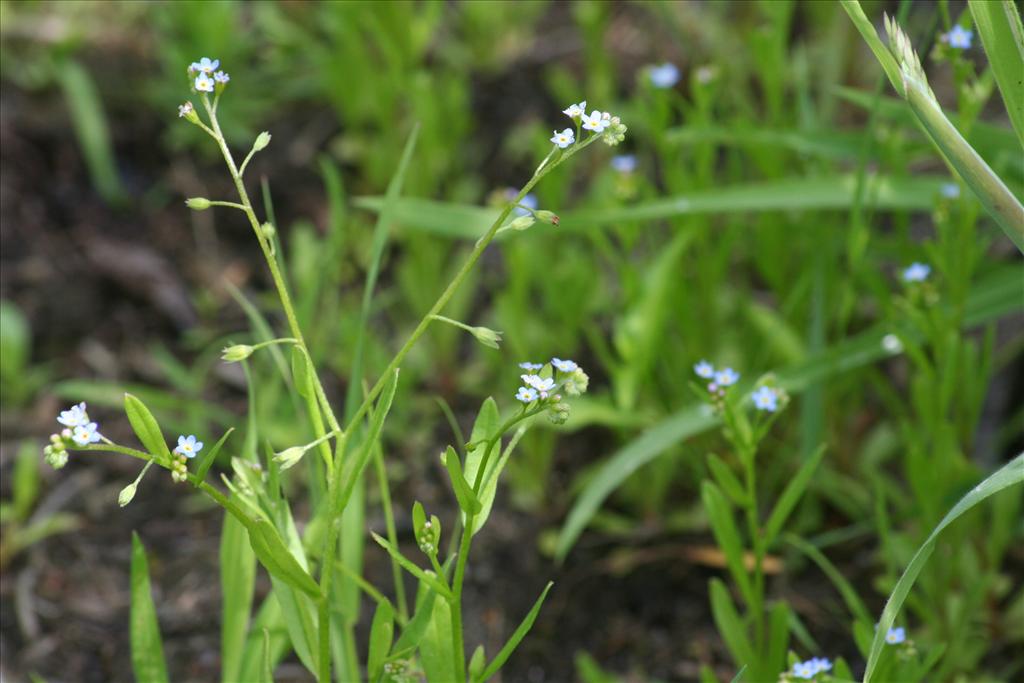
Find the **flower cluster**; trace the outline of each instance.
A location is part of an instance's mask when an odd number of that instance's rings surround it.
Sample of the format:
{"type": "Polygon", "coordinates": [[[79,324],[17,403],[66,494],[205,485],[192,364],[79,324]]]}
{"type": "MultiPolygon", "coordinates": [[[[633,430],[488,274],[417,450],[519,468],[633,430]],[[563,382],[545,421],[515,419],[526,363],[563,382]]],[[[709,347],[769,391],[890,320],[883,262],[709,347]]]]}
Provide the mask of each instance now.
{"type": "Polygon", "coordinates": [[[566,395],[576,397],[586,392],[589,384],[589,377],[575,361],[556,358],[550,360],[550,372],[544,372],[546,364],[527,362],[520,363],[519,367],[529,373],[520,375],[524,385],[518,389],[515,398],[524,404],[524,410],[532,404],[538,407],[546,406],[549,410],[549,419],[556,424],[563,424],[568,418],[570,406],[563,401],[559,391],[564,391],[566,395]]]}
{"type": "Polygon", "coordinates": [[[47,463],[56,469],[63,467],[68,460],[67,447],[74,445],[83,447],[100,441],[102,437],[98,431],[98,426],[96,422],[91,421],[88,415],[84,401],[66,410],[62,411],[56,419],[63,427],[61,431],[50,436],[50,443],[44,449],[44,457],[47,463]]]}
{"type": "Polygon", "coordinates": [[[220,64],[219,60],[203,57],[200,61],[191,63],[187,70],[195,92],[209,92],[220,91],[230,80],[229,74],[218,69],[220,64]]]}
{"type": "Polygon", "coordinates": [[[693,368],[698,377],[708,381],[707,386],[712,404],[719,409],[724,408],[724,401],[728,387],[736,383],[741,376],[729,366],[716,371],[712,364],[705,360],[701,360],[693,368]]]}
{"type": "Polygon", "coordinates": [[[560,148],[564,149],[576,143],[576,135],[580,129],[591,131],[592,135],[600,135],[605,143],[613,147],[625,139],[625,134],[628,130],[619,117],[607,112],[592,110],[590,114],[586,113],[587,102],[585,100],[579,103],[571,105],[562,112],[568,116],[577,124],[577,132],[567,127],[560,132],[555,131],[551,141],[560,148]]]}
{"type": "Polygon", "coordinates": [[[790,675],[796,679],[809,680],[815,679],[819,673],[827,672],[832,669],[832,662],[826,658],[815,658],[794,664],[790,675]]]}
{"type": "Polygon", "coordinates": [[[177,441],[178,445],[173,449],[173,453],[176,457],[172,458],[171,468],[172,478],[177,482],[184,482],[187,478],[187,459],[194,458],[199,451],[203,449],[203,442],[197,440],[194,435],[185,436],[180,434],[177,441]]]}

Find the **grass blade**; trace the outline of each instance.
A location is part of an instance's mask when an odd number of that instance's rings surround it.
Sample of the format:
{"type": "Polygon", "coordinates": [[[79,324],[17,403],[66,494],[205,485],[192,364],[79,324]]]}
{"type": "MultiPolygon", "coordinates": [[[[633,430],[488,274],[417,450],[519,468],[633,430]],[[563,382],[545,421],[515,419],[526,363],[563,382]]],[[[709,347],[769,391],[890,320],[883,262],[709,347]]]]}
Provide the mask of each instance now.
{"type": "Polygon", "coordinates": [[[765,525],[764,536],[765,547],[769,548],[780,533],[785,522],[804,492],[825,453],[825,448],[822,444],[809,459],[805,461],[796,474],[789,482],[780,496],[765,525]]]}
{"type": "Polygon", "coordinates": [[[748,604],[754,604],[754,596],[750,580],[744,565],[743,548],[739,532],[735,524],[732,508],[719,488],[712,482],[705,480],[701,487],[701,496],[715,540],[725,556],[728,568],[748,604]]]}
{"type": "Polygon", "coordinates": [[[731,597],[724,583],[719,578],[712,578],[709,583],[710,591],[710,599],[713,618],[717,628],[737,665],[742,666],[749,665],[755,661],[754,652],[742,621],[736,610],[731,597]]]}
{"type": "Polygon", "coordinates": [[[255,583],[256,558],[249,544],[245,526],[232,514],[225,512],[220,543],[220,577],[222,597],[221,653],[222,659],[221,680],[227,683],[239,680],[245,643],[248,631],[255,583]]]}
{"type": "Polygon", "coordinates": [[[1008,112],[1011,123],[1021,144],[1024,145],[1024,88],[1021,83],[1024,72],[1024,30],[1017,7],[1009,0],[969,0],[968,5],[977,30],[1008,112]]]}
{"type": "Polygon", "coordinates": [[[496,673],[504,664],[514,651],[518,645],[531,629],[539,613],[541,607],[548,593],[553,586],[553,582],[548,582],[545,588],[531,609],[506,643],[484,670],[479,680],[485,681],[496,673]]]}
{"type": "Polygon", "coordinates": [[[137,534],[132,532],[130,632],[132,666],[136,681],[148,683],[165,683],[168,678],[155,606],[153,602],[145,550],[137,534]]]}
{"type": "Polygon", "coordinates": [[[196,472],[198,481],[201,482],[203,481],[210,468],[216,460],[217,456],[222,448],[224,444],[233,432],[234,428],[232,427],[224,434],[210,450],[202,458],[196,472]]]}
{"type": "Polygon", "coordinates": [[[985,479],[960,500],[939,523],[916,552],[894,588],[880,617],[869,654],[863,683],[870,682],[885,644],[885,635],[892,626],[898,613],[917,578],[934,549],[939,535],[948,525],[993,494],[1011,486],[1024,484],[1024,454],[1020,454],[1000,469],[985,479]]]}

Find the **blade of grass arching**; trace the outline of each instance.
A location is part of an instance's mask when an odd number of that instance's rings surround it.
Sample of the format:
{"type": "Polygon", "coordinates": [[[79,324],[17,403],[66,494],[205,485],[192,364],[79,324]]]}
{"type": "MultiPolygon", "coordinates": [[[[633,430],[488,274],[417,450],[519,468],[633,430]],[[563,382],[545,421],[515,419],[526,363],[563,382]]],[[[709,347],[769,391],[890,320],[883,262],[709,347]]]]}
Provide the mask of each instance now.
{"type": "Polygon", "coordinates": [[[893,626],[897,615],[912,587],[934,549],[939,535],[946,527],[975,506],[994,494],[1008,487],[1024,484],[1024,454],[1020,454],[1011,461],[981,482],[957,503],[934,529],[927,539],[917,551],[893,589],[879,620],[868,658],[863,683],[870,683],[880,655],[885,645],[885,636],[889,628],[893,626]]]}
{"type": "Polygon", "coordinates": [[[491,662],[487,666],[478,680],[482,683],[498,672],[515,650],[518,645],[531,629],[548,594],[554,582],[548,582],[541,594],[515,631],[491,662]]]}
{"type": "Polygon", "coordinates": [[[105,201],[111,204],[121,204],[126,194],[119,177],[102,100],[91,76],[83,67],[73,60],[67,59],[57,62],[57,76],[70,111],[72,123],[93,184],[105,201]]]}
{"type": "Polygon", "coordinates": [[[872,623],[869,612],[857,592],[841,573],[817,547],[793,534],[784,534],[783,540],[793,546],[813,561],[831,581],[840,594],[854,618],[866,624],[872,623]]]}
{"type": "Polygon", "coordinates": [[[968,5],[977,30],[1008,112],[1011,123],[1017,134],[1019,142],[1024,146],[1024,88],[1022,82],[1024,71],[1024,29],[1016,4],[1008,0],[969,0],[968,5]]]}
{"type": "MultiPolygon", "coordinates": [[[[638,203],[627,206],[575,211],[560,214],[559,231],[586,232],[597,226],[634,221],[657,220],[689,215],[752,212],[849,209],[855,200],[856,178],[852,175],[804,178],[800,177],[741,184],[698,191],[690,194],[638,203]]],[[[453,238],[477,239],[486,225],[497,217],[498,211],[484,208],[416,198],[402,198],[394,204],[395,222],[408,228],[453,238]]],[[[868,176],[867,180],[866,205],[878,210],[932,210],[943,183],[949,180],[946,176],[922,175],[911,177],[868,176]]],[[[380,212],[384,201],[379,197],[355,198],[355,206],[380,212]]]]}
{"type": "Polygon", "coordinates": [[[137,534],[132,532],[130,634],[132,667],[136,680],[156,683],[167,682],[168,678],[155,606],[153,602],[145,550],[137,534]]]}
{"type": "MultiPolygon", "coordinates": [[[[563,561],[577,539],[607,497],[638,469],[685,439],[714,428],[721,422],[700,404],[680,409],[649,428],[610,456],[582,490],[566,518],[558,537],[555,555],[559,562],[563,561]]],[[[892,355],[882,346],[882,340],[892,330],[875,328],[827,348],[824,352],[777,373],[780,385],[792,394],[801,393],[810,384],[892,355]]],[[[1018,311],[1020,304],[1020,282],[1024,274],[1021,268],[1010,267],[992,275],[973,289],[965,310],[965,329],[979,325],[1005,314],[1018,311]]]]}
{"type": "Polygon", "coordinates": [[[249,542],[246,529],[233,515],[225,512],[220,541],[220,578],[222,593],[221,649],[222,659],[221,680],[225,683],[238,682],[242,664],[243,652],[249,625],[255,582],[256,559],[249,542]]]}

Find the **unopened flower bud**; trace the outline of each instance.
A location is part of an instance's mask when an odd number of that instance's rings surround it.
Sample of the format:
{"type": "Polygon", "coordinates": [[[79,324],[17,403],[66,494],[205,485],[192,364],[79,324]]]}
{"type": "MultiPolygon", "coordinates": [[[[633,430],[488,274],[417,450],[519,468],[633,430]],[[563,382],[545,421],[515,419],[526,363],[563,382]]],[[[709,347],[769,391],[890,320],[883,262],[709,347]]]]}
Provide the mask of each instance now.
{"type": "Polygon", "coordinates": [[[262,131],[259,135],[253,145],[253,151],[260,151],[268,146],[270,142],[272,137],[270,133],[266,131],[262,131]]]}
{"type": "Polygon", "coordinates": [[[307,450],[307,446],[295,446],[274,455],[274,460],[281,464],[281,470],[286,470],[292,467],[299,462],[307,450]]]}
{"type": "Polygon", "coordinates": [[[540,210],[535,213],[536,219],[558,227],[560,219],[555,213],[547,210],[540,210]]]}
{"type": "Polygon", "coordinates": [[[210,208],[211,204],[210,200],[200,197],[186,199],[186,205],[193,210],[205,210],[210,208]]]}
{"type": "Polygon", "coordinates": [[[118,503],[120,507],[126,507],[132,500],[136,493],[138,482],[133,482],[121,490],[118,497],[118,503]]]}
{"type": "Polygon", "coordinates": [[[521,216],[515,219],[508,224],[508,229],[522,231],[531,227],[535,223],[535,219],[531,214],[526,216],[521,216]]]}
{"type": "Polygon", "coordinates": [[[255,350],[253,346],[240,344],[227,347],[222,350],[222,360],[229,362],[238,362],[247,359],[255,350]]]}
{"type": "Polygon", "coordinates": [[[487,346],[495,349],[499,349],[499,343],[502,339],[501,332],[492,330],[485,327],[472,327],[468,329],[474,337],[481,343],[487,346]]]}
{"type": "Polygon", "coordinates": [[[274,225],[269,222],[264,222],[260,227],[261,231],[263,235],[267,240],[271,240],[275,237],[276,233],[276,229],[274,225]]]}

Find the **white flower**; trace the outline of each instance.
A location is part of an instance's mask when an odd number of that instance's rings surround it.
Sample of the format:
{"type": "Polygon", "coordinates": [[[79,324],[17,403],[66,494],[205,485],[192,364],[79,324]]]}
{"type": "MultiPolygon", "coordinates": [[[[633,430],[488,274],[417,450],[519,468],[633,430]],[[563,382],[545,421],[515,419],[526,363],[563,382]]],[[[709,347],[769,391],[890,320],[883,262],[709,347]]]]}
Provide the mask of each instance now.
{"type": "Polygon", "coordinates": [[[555,381],[550,378],[543,378],[534,374],[520,376],[525,384],[537,390],[542,398],[547,398],[549,392],[553,390],[555,386],[555,381]]]}
{"type": "Polygon", "coordinates": [[[556,357],[551,362],[554,367],[561,372],[568,373],[574,372],[579,366],[573,360],[562,360],[556,357]]]}
{"type": "Polygon", "coordinates": [[[534,371],[539,370],[543,368],[543,364],[537,363],[523,362],[519,363],[519,367],[523,369],[528,370],[534,371]]]}
{"type": "Polygon", "coordinates": [[[881,341],[882,348],[887,352],[891,354],[897,354],[903,351],[903,345],[897,335],[889,333],[884,336],[881,341]]]}
{"type": "Polygon", "coordinates": [[[202,71],[195,79],[194,86],[196,91],[205,92],[213,92],[215,84],[213,78],[208,74],[202,71]]]}
{"type": "Polygon", "coordinates": [[[915,262],[902,271],[902,279],[906,282],[922,282],[928,278],[931,268],[925,264],[915,262]]]}
{"type": "Polygon", "coordinates": [[[530,403],[536,400],[538,395],[536,389],[525,387],[520,387],[515,397],[518,400],[524,403],[530,403]]]}
{"type": "Polygon", "coordinates": [[[702,360],[694,365],[694,371],[700,378],[709,379],[713,377],[715,373],[714,367],[706,360],[702,360]]]}
{"type": "Polygon", "coordinates": [[[100,436],[97,431],[98,427],[97,423],[93,422],[88,422],[74,427],[72,438],[78,445],[83,446],[100,441],[100,436]]]}
{"type": "Polygon", "coordinates": [[[593,130],[596,134],[604,131],[610,123],[610,116],[605,118],[606,114],[596,110],[587,115],[582,116],[582,129],[593,130]]]}
{"type": "Polygon", "coordinates": [[[218,71],[213,74],[214,82],[221,84],[227,84],[230,80],[230,75],[223,71],[218,71]]]}
{"type": "Polygon", "coordinates": [[[188,458],[194,458],[197,453],[203,448],[203,442],[198,442],[193,434],[186,437],[181,434],[178,438],[177,446],[173,452],[188,458]]]}
{"type": "Polygon", "coordinates": [[[193,111],[193,106],[191,102],[187,102],[178,106],[179,117],[185,117],[193,111]]]}
{"type": "Polygon", "coordinates": [[[563,110],[563,113],[574,119],[583,117],[585,113],[586,104],[585,100],[577,104],[571,104],[567,109],[563,110]]]}
{"type": "Polygon", "coordinates": [[[86,403],[82,402],[73,406],[68,410],[62,411],[57,419],[58,422],[68,427],[74,427],[84,425],[89,422],[88,416],[86,412],[86,403]]]}
{"type": "Polygon", "coordinates": [[[566,127],[560,134],[558,131],[553,131],[554,135],[549,139],[560,148],[564,149],[574,143],[575,139],[575,134],[573,130],[566,127]]]}
{"type": "Polygon", "coordinates": [[[214,72],[219,66],[220,62],[216,59],[212,60],[204,56],[199,62],[193,62],[188,69],[193,72],[199,72],[209,74],[214,72]]]}
{"type": "Polygon", "coordinates": [[[665,89],[673,87],[679,81],[679,70],[674,64],[667,62],[649,67],[648,76],[652,84],[658,88],[665,89]]]}
{"type": "Polygon", "coordinates": [[[714,373],[714,382],[721,386],[729,386],[735,384],[741,376],[731,368],[728,367],[714,373]]]}

